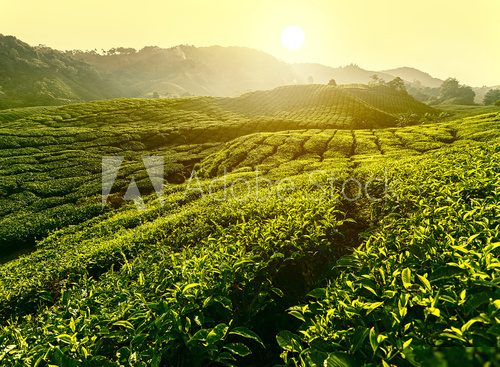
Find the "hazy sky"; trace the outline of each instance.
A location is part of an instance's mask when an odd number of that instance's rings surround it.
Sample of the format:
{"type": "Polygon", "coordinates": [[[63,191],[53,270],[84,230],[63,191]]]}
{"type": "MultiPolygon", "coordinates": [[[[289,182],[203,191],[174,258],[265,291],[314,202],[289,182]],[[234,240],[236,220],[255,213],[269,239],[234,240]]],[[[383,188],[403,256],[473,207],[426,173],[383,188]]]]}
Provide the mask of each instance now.
{"type": "Polygon", "coordinates": [[[301,0],[133,0],[1,0],[0,33],[13,35],[32,45],[42,44],[59,49],[107,49],[117,46],[140,48],[147,45],[170,47],[180,44],[238,46],[247,46],[268,52],[285,61],[294,62],[317,62],[336,67],[354,62],[362,67],[373,70],[387,69],[402,66],[414,66],[442,79],[452,75],[462,82],[476,86],[500,84],[500,0],[414,0],[301,0]],[[288,25],[299,25],[305,32],[305,43],[301,49],[292,51],[284,49],[281,44],[281,31],[288,25]]]}

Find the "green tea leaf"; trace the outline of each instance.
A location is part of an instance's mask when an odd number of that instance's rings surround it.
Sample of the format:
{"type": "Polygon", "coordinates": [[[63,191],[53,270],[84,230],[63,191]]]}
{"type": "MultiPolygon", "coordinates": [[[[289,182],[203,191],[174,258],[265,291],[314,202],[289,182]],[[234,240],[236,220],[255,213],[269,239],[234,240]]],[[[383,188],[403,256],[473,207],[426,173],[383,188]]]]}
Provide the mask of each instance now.
{"type": "Polygon", "coordinates": [[[372,327],[369,332],[369,336],[370,344],[372,348],[373,352],[374,352],[377,350],[378,346],[377,336],[374,327],[372,327]]]}
{"type": "Polygon", "coordinates": [[[226,345],[225,344],[223,348],[231,352],[232,354],[237,355],[243,357],[247,356],[251,354],[251,351],[245,344],[241,343],[230,343],[226,345]]]}
{"type": "Polygon", "coordinates": [[[182,293],[185,293],[189,290],[193,288],[197,287],[201,285],[200,283],[192,283],[187,285],[182,289],[182,293]]]}
{"type": "Polygon", "coordinates": [[[219,324],[213,328],[208,334],[206,338],[206,342],[210,345],[214,344],[215,343],[224,339],[226,335],[229,328],[226,324],[219,324]]]}
{"type": "Polygon", "coordinates": [[[132,324],[128,321],[124,320],[120,320],[113,323],[114,326],[119,326],[123,327],[127,329],[132,329],[134,328],[132,324]]]}
{"type": "Polygon", "coordinates": [[[408,268],[404,268],[401,275],[403,285],[405,289],[408,289],[411,285],[411,270],[408,268]]]}
{"type": "Polygon", "coordinates": [[[283,349],[290,352],[299,351],[300,349],[300,340],[298,336],[286,330],[280,331],[276,338],[278,345],[283,349]]]}
{"type": "Polygon", "coordinates": [[[236,327],[229,332],[230,335],[237,335],[245,338],[254,340],[255,341],[264,347],[265,347],[264,343],[263,342],[259,336],[254,332],[244,327],[236,327]]]}
{"type": "Polygon", "coordinates": [[[425,287],[427,290],[431,291],[432,289],[431,285],[428,279],[425,277],[418,274],[417,275],[417,276],[422,283],[425,287]]]}

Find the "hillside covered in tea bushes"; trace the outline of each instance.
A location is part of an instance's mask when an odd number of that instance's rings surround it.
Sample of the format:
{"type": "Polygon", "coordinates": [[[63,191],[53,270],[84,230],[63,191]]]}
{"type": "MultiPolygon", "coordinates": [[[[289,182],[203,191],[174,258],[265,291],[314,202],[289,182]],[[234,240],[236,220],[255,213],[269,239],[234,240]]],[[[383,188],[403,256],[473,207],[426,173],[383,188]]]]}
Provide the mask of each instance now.
{"type": "Polygon", "coordinates": [[[497,365],[500,336],[499,243],[500,233],[500,109],[440,112],[388,87],[307,85],[283,87],[271,91],[253,92],[235,98],[193,97],[166,100],[122,99],[53,107],[0,110],[0,255],[0,365],[13,366],[414,366],[497,365]],[[102,206],[102,159],[105,155],[125,157],[106,203],[102,206]],[[163,197],[157,196],[142,157],[163,156],[163,197]],[[142,211],[125,195],[132,178],[136,182],[145,203],[142,211]]]}

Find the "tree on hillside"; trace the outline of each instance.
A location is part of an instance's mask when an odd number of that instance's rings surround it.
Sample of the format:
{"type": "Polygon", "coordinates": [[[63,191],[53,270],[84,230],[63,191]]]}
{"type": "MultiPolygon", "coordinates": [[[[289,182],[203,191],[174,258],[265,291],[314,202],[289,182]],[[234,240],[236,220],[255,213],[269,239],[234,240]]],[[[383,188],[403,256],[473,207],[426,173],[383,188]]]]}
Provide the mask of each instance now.
{"type": "Polygon", "coordinates": [[[337,86],[336,80],[335,79],[331,79],[328,83],[328,85],[333,86],[337,86]]]}
{"type": "Polygon", "coordinates": [[[483,103],[486,105],[492,105],[496,103],[498,101],[500,101],[500,89],[490,89],[486,94],[483,100],[483,103]]]}
{"type": "Polygon", "coordinates": [[[461,104],[470,105],[474,104],[475,93],[470,86],[460,85],[457,79],[453,78],[447,78],[442,84],[440,89],[440,93],[441,101],[453,100],[453,103],[461,104]]]}
{"type": "Polygon", "coordinates": [[[375,74],[370,77],[370,80],[368,84],[370,86],[381,86],[386,84],[384,80],[380,77],[377,75],[375,74]]]}
{"type": "Polygon", "coordinates": [[[387,83],[387,86],[396,91],[407,94],[405,83],[402,78],[398,77],[396,77],[396,78],[387,83]]]}
{"type": "Polygon", "coordinates": [[[463,85],[460,89],[460,97],[463,104],[471,105],[475,104],[474,100],[476,94],[470,86],[463,85]]]}
{"type": "Polygon", "coordinates": [[[440,94],[442,98],[447,99],[456,97],[459,92],[460,85],[457,79],[453,78],[448,78],[442,83],[441,87],[440,94]]]}

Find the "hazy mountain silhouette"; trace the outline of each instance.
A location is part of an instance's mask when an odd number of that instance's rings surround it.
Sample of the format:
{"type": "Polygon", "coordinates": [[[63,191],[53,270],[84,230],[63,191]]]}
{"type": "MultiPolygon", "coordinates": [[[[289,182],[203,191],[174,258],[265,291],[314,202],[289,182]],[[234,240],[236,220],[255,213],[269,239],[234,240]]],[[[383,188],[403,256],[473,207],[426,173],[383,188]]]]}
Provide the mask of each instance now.
{"type": "Polygon", "coordinates": [[[266,90],[285,85],[302,84],[324,84],[334,78],[338,84],[368,83],[374,74],[387,81],[398,76],[410,83],[432,88],[439,87],[442,81],[416,69],[406,67],[378,72],[364,69],[354,64],[336,68],[311,63],[295,64],[286,63],[264,52],[242,47],[198,47],[182,45],[166,49],[152,46],[141,49],[119,48],[100,53],[96,51],[59,51],[43,46],[31,46],[12,36],[0,36],[0,108],[41,105],[55,105],[83,101],[121,97],[174,97],[186,95],[237,96],[249,91],[266,90]]]}
{"type": "Polygon", "coordinates": [[[441,86],[443,80],[433,77],[427,73],[414,68],[408,67],[402,67],[394,69],[386,70],[382,72],[387,74],[402,78],[404,80],[411,83],[418,83],[425,87],[437,88],[441,86]]]}
{"type": "Polygon", "coordinates": [[[268,54],[247,48],[214,46],[197,48],[192,46],[181,45],[172,48],[164,49],[156,47],[146,47],[137,52],[127,51],[121,53],[101,55],[96,53],[82,52],[77,51],[73,53],[74,57],[91,65],[104,75],[108,76],[119,83],[128,96],[152,96],[155,92],[162,96],[176,96],[190,94],[194,95],[235,96],[248,91],[272,88],[283,85],[296,83],[296,78],[290,65],[280,61],[268,54]]]}
{"type": "Polygon", "coordinates": [[[327,83],[330,79],[334,79],[339,84],[364,84],[368,83],[373,75],[376,75],[388,82],[396,77],[384,72],[371,71],[363,69],[357,65],[353,64],[336,68],[326,66],[319,64],[311,64],[305,63],[303,64],[293,64],[292,68],[301,80],[307,80],[310,75],[313,79],[314,83],[321,83],[319,84],[327,83]]]}

